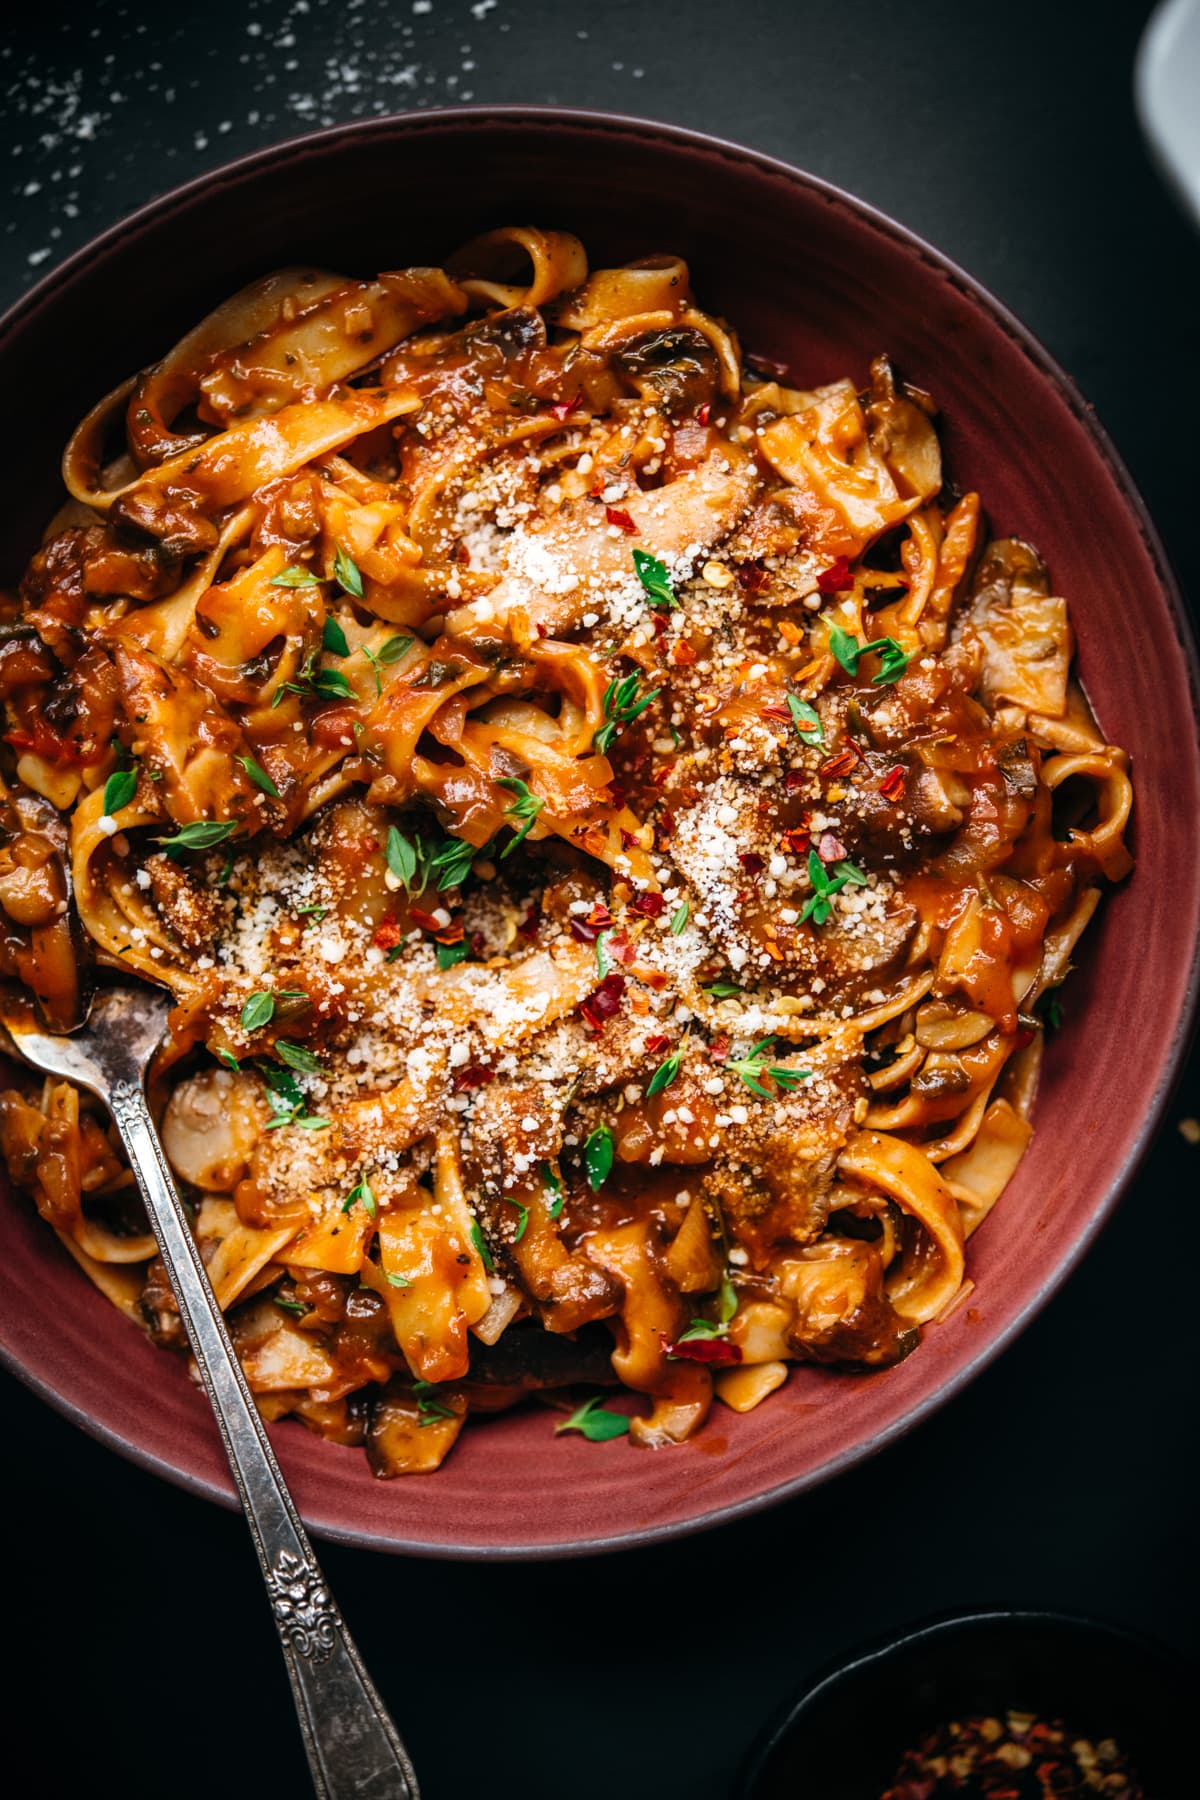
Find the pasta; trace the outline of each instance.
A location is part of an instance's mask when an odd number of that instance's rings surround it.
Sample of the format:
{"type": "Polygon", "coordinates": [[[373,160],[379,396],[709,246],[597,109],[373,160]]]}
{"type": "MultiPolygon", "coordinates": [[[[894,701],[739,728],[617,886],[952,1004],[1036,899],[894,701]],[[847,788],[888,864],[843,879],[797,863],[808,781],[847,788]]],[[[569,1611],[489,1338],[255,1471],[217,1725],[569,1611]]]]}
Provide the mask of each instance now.
{"type": "MultiPolygon", "coordinates": [[[[1028,543],[988,537],[979,496],[946,485],[931,401],[878,357],[861,392],[848,377],[808,391],[743,356],[732,328],[697,307],[684,263],[669,255],[596,272],[570,233],[506,227],[467,244],[446,264],[357,280],[293,267],[252,284],[88,414],[65,451],[66,501],[2,615],[1,973],[64,1030],[111,971],[167,984],[176,1002],[149,1089],[216,1293],[262,1411],[365,1449],[377,1475],[436,1469],[469,1416],[538,1396],[564,1408],[558,1426],[653,1447],[688,1439],[717,1399],[746,1412],[778,1390],[796,1360],[879,1369],[902,1358],[970,1293],[965,1243],[997,1202],[1025,1151],[1045,1027],[1103,884],[1127,873],[1128,759],[1101,734],[1075,677],[1069,610],[1028,543]]],[[[111,1128],[86,1096],[14,1068],[0,1099],[0,1145],[10,1174],[101,1292],[160,1345],[185,1349],[178,1314],[111,1128]]]]}

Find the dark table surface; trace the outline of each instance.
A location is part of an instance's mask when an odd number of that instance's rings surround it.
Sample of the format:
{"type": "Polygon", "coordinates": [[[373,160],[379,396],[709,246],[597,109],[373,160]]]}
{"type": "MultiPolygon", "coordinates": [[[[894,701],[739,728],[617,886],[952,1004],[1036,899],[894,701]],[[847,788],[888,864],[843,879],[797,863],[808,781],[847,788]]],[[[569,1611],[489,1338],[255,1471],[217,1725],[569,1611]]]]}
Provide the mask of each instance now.
{"type": "MultiPolygon", "coordinates": [[[[148,198],[233,156],[323,123],[444,102],[555,102],[656,116],[757,145],[847,187],[917,230],[982,279],[1042,337],[1095,403],[1145,493],[1187,591],[1198,592],[1195,423],[1200,414],[1195,338],[1200,242],[1157,181],[1134,121],[1130,70],[1148,5],[876,0],[691,0],[687,6],[612,0],[602,7],[455,0],[219,0],[173,9],[100,0],[68,9],[45,2],[9,22],[0,54],[0,168],[8,188],[0,298],[5,304],[64,255],[148,198]]],[[[1178,1128],[1200,1105],[1195,1059],[1152,1154],[1112,1225],[1076,1275],[1003,1359],[909,1439],[819,1492],[739,1525],[640,1553],[547,1566],[467,1566],[401,1561],[326,1545],[326,1570],[419,1767],[427,1800],[484,1792],[536,1800],[718,1800],[763,1718],[815,1667],[860,1640],[928,1612],[980,1602],[1089,1611],[1144,1629],[1188,1652],[1197,1647],[1193,1487],[1194,1223],[1200,1155],[1178,1128]]],[[[90,1794],[169,1800],[307,1791],[285,1680],[242,1521],[125,1465],[4,1378],[7,1704],[4,1790],[34,1800],[90,1794]]],[[[1114,1104],[1119,1104],[1120,1050],[1112,1046],[1114,1104]]]]}

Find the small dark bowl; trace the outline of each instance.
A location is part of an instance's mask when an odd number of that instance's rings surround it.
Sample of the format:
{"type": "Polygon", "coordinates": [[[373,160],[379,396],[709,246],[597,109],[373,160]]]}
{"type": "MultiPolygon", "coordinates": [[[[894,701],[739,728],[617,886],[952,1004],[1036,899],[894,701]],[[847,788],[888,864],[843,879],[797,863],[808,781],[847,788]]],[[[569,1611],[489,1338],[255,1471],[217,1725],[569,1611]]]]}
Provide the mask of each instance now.
{"type": "MultiPolygon", "coordinates": [[[[690,1444],[655,1454],[559,1439],[541,1408],[508,1413],[474,1426],[434,1478],[376,1482],[362,1457],[284,1422],[270,1432],[298,1505],[313,1529],[344,1541],[399,1551],[482,1558],[567,1555],[662,1539],[796,1495],[893,1441],[959,1389],[1012,1339],[1075,1266],[1116,1202],[1159,1122],[1187,1041],[1196,996],[1200,861],[1187,853],[1200,812],[1196,663],[1185,614],[1156,537],[1128,475],[1073,384],[1008,311],[945,258],[861,202],[773,159],[700,135],[643,121],[535,108],[500,107],[370,120],[274,146],[154,201],[53,272],[0,322],[0,386],[19,429],[0,442],[12,504],[0,512],[0,578],[12,579],[58,501],[60,449],[84,409],[126,375],[164,352],[208,308],[268,268],[309,260],[358,274],[443,259],[464,239],[496,223],[534,221],[578,231],[595,267],[669,248],[688,258],[701,302],[734,321],[746,348],[783,361],[805,385],[865,370],[885,347],[907,377],[938,396],[949,475],[983,494],[993,530],[1032,538],[1072,606],[1081,673],[1107,732],[1133,754],[1137,873],[1107,899],[1081,947],[1070,991],[1071,1023],[1047,1056],[1031,1147],[1003,1200],[970,1244],[971,1299],[893,1370],[847,1375],[801,1366],[771,1403],[743,1417],[719,1408],[690,1444]]],[[[208,1405],[179,1360],[155,1350],[88,1284],[26,1202],[0,1204],[0,1359],[77,1423],[147,1467],[231,1506],[236,1499],[208,1405]]]]}
{"type": "Polygon", "coordinates": [[[892,1639],[876,1643],[815,1678],[770,1724],[750,1754],[737,1791],[738,1800],[880,1800],[903,1755],[930,1726],[969,1715],[1003,1716],[1009,1708],[1065,1721],[1068,1728],[1093,1741],[1113,1737],[1140,1774],[1150,1800],[1184,1800],[1197,1791],[1198,1756],[1191,1695],[1195,1685],[1182,1661],[1166,1648],[1113,1625],[1042,1612],[984,1611],[932,1620],[892,1639]]]}

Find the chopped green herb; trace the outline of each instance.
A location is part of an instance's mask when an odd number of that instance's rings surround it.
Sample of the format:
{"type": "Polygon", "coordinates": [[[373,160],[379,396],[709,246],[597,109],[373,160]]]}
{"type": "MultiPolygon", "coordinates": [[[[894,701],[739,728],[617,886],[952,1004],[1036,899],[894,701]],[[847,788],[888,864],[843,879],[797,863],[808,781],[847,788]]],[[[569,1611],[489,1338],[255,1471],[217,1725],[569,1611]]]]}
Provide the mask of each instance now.
{"type": "Polygon", "coordinates": [[[361,573],[357,565],[344,549],[339,546],[334,559],[334,577],[342,588],[353,597],[361,600],[364,596],[364,587],[361,573]]]}
{"type": "Polygon", "coordinates": [[[504,1196],[505,1202],[517,1209],[518,1217],[518,1222],[516,1231],[511,1241],[515,1244],[521,1241],[527,1228],[529,1217],[529,1207],[509,1196],[504,1196]]]}
{"type": "Polygon", "coordinates": [[[662,690],[657,687],[639,698],[638,693],[641,677],[637,671],[626,677],[613,679],[605,693],[603,703],[606,722],[593,736],[593,747],[599,754],[606,754],[615,738],[619,727],[629,723],[645,711],[662,690]]]}
{"type": "Polygon", "coordinates": [[[343,626],[330,614],[325,617],[322,632],[322,649],[341,658],[350,655],[350,647],[343,626]]]}
{"type": "Polygon", "coordinates": [[[436,958],[437,966],[440,971],[445,971],[464,961],[469,957],[470,951],[469,945],[464,941],[451,945],[437,944],[436,949],[436,958]]]}
{"type": "Polygon", "coordinates": [[[652,1098],[673,1083],[680,1072],[684,1052],[682,1045],[664,1059],[654,1072],[646,1089],[646,1098],[652,1098]]]}
{"type": "Polygon", "coordinates": [[[222,1049],[217,1052],[217,1058],[227,1067],[235,1072],[240,1072],[240,1062],[231,1052],[225,1049],[222,1049]]]}
{"type": "Polygon", "coordinates": [[[429,863],[430,873],[438,876],[438,892],[460,886],[470,872],[474,859],[480,852],[478,848],[459,838],[448,838],[431,857],[429,863]]]}
{"type": "Polygon", "coordinates": [[[1052,989],[1043,996],[1039,1004],[1040,1015],[1049,1031],[1059,1031],[1063,1023],[1063,1010],[1057,991],[1052,989]]]}
{"type": "Polygon", "coordinates": [[[483,1262],[485,1269],[490,1273],[494,1272],[495,1264],[493,1256],[477,1220],[472,1220],[470,1231],[470,1241],[483,1262]]]}
{"type": "Polygon", "coordinates": [[[361,1202],[366,1212],[373,1218],[377,1216],[377,1201],[369,1182],[365,1177],[358,1181],[347,1196],[340,1209],[343,1214],[347,1214],[356,1202],[361,1202]]]}
{"type": "Polygon", "coordinates": [[[270,579],[270,585],[282,588],[295,589],[321,585],[319,578],[309,570],[296,566],[289,566],[270,579]]]}
{"type": "Polygon", "coordinates": [[[320,905],[310,905],[297,909],[298,915],[308,917],[311,924],[316,925],[331,911],[328,907],[320,905]]]}
{"type": "Polygon", "coordinates": [[[813,848],[808,855],[808,871],[813,890],[801,913],[801,921],[812,919],[817,926],[823,925],[832,914],[832,897],[848,885],[865,886],[868,881],[867,875],[851,862],[843,860],[827,866],[813,848]]]}
{"type": "Polygon", "coordinates": [[[597,967],[599,975],[602,979],[609,973],[612,967],[612,961],[607,949],[607,940],[610,934],[608,931],[601,931],[597,938],[595,947],[597,967]]]}
{"type": "Polygon", "coordinates": [[[287,1039],[277,1039],[273,1048],[285,1064],[298,1071],[310,1073],[319,1071],[322,1067],[320,1059],[305,1046],[287,1039]]]}
{"type": "Polygon", "coordinates": [[[105,816],[110,817],[132,801],[136,792],[138,780],[138,772],[136,764],[133,768],[118,770],[108,777],[105,785],[103,807],[105,816]]]}
{"type": "Polygon", "coordinates": [[[849,674],[857,676],[859,660],[862,656],[873,653],[880,654],[880,670],[872,679],[872,685],[888,685],[898,680],[908,667],[909,656],[895,639],[889,636],[870,642],[860,644],[855,636],[839,626],[833,626],[829,638],[829,648],[834,657],[849,674]]]}
{"type": "Polygon", "coordinates": [[[715,999],[720,999],[737,996],[743,991],[738,985],[731,982],[726,981],[713,983],[704,987],[702,991],[715,999]]]}
{"type": "Polygon", "coordinates": [[[411,636],[393,635],[386,640],[375,654],[378,662],[386,666],[401,660],[415,640],[411,636]]]}
{"type": "Polygon", "coordinates": [[[237,829],[237,821],[197,821],[182,827],[179,832],[169,837],[160,837],[157,841],[163,844],[169,856],[176,857],[184,851],[209,849],[229,838],[237,829]]]}
{"type": "Polygon", "coordinates": [[[274,993],[267,990],[259,990],[250,995],[241,1010],[240,1023],[243,1030],[248,1032],[260,1029],[269,1023],[274,1015],[276,1001],[274,993]]]}
{"type": "Polygon", "coordinates": [[[670,929],[673,935],[677,936],[681,935],[688,922],[690,914],[690,903],[686,898],[677,909],[670,920],[670,929]]]}
{"type": "Polygon", "coordinates": [[[276,1306],[299,1317],[305,1317],[312,1309],[310,1305],[297,1301],[283,1299],[277,1295],[272,1297],[276,1306]]]}
{"type": "Polygon", "coordinates": [[[345,674],[338,670],[322,669],[316,671],[311,678],[312,689],[321,699],[355,698],[354,689],[345,674]]]}
{"type": "Polygon", "coordinates": [[[657,610],[672,610],[680,605],[675,596],[668,570],[664,562],[649,552],[635,548],[632,552],[632,559],[640,582],[648,597],[650,606],[657,610]]]}
{"type": "Polygon", "coordinates": [[[418,1405],[419,1422],[422,1427],[440,1420],[454,1419],[457,1415],[454,1410],[437,1397],[437,1385],[421,1380],[415,1380],[412,1389],[418,1405]]]}
{"type": "Polygon", "coordinates": [[[584,1144],[583,1156],[588,1182],[593,1192],[598,1191],[611,1171],[614,1159],[615,1143],[611,1127],[602,1124],[590,1133],[584,1144]]]}
{"type": "Polygon", "coordinates": [[[818,745],[824,741],[824,732],[820,716],[815,707],[790,692],[787,696],[787,702],[797,733],[807,744],[818,745]]]}
{"type": "Polygon", "coordinates": [[[719,1339],[727,1335],[727,1325],[723,1323],[714,1323],[701,1318],[692,1320],[684,1331],[678,1335],[678,1342],[719,1339]]]}
{"type": "Polygon", "coordinates": [[[545,806],[545,800],[535,795],[523,780],[511,778],[499,778],[497,785],[503,787],[515,796],[513,803],[505,810],[505,817],[515,819],[522,827],[501,852],[501,859],[506,858],[529,833],[538,816],[545,806]]]}
{"type": "Polygon", "coordinates": [[[392,1286],[398,1288],[406,1288],[412,1285],[410,1279],[400,1274],[390,1271],[384,1271],[386,1281],[392,1286]]]}
{"type": "Polygon", "coordinates": [[[571,1431],[578,1431],[590,1442],[610,1441],[629,1432],[630,1421],[627,1417],[607,1409],[599,1396],[593,1396],[574,1411],[568,1418],[555,1426],[556,1435],[571,1431]]]}
{"type": "Polygon", "coordinates": [[[797,1070],[769,1064],[766,1059],[774,1048],[776,1039],[769,1036],[759,1041],[744,1059],[728,1062],[727,1067],[738,1076],[746,1086],[761,1097],[770,1099],[776,1097],[761,1084],[760,1077],[767,1076],[784,1092],[790,1092],[802,1082],[811,1078],[812,1071],[805,1069],[797,1070]]]}
{"type": "Polygon", "coordinates": [[[418,882],[419,858],[417,847],[394,826],[390,826],[387,835],[385,856],[388,868],[393,876],[403,885],[407,893],[412,894],[416,888],[425,886],[423,881],[418,882]]]}
{"type": "Polygon", "coordinates": [[[252,757],[248,755],[236,758],[252,781],[259,789],[272,798],[280,798],[279,791],[274,781],[264,768],[252,757]]]}
{"type": "Polygon", "coordinates": [[[548,1216],[553,1220],[557,1220],[561,1215],[565,1198],[561,1181],[548,1163],[542,1162],[540,1171],[542,1180],[551,1197],[547,1205],[548,1216]]]}

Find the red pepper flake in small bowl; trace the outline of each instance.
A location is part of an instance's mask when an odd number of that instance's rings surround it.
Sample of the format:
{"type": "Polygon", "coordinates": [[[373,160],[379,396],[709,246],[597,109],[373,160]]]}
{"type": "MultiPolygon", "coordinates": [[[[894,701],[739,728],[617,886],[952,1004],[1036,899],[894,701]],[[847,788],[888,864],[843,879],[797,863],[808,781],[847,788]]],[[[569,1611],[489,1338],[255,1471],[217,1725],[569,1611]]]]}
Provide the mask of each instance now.
{"type": "Polygon", "coordinates": [[[607,523],[617,527],[623,532],[629,535],[637,535],[639,529],[628,512],[616,508],[608,504],[605,509],[605,515],[607,523]]]}
{"type": "Polygon", "coordinates": [[[839,593],[850,585],[852,577],[850,564],[848,558],[842,554],[828,568],[820,572],[817,577],[817,586],[819,591],[824,594],[839,593]]]}
{"type": "Polygon", "coordinates": [[[907,776],[907,771],[904,765],[898,765],[886,772],[879,785],[879,794],[890,803],[896,803],[904,794],[907,776]]]}
{"type": "Polygon", "coordinates": [[[1057,1720],[1046,1722],[1010,1709],[1004,1718],[980,1715],[961,1718],[926,1731],[915,1748],[904,1752],[893,1780],[880,1800],[942,1800],[942,1796],[980,1796],[982,1800],[1053,1800],[1057,1796],[1105,1795],[1114,1800],[1145,1800],[1145,1787],[1111,1737],[1094,1742],[1057,1720]]]}

